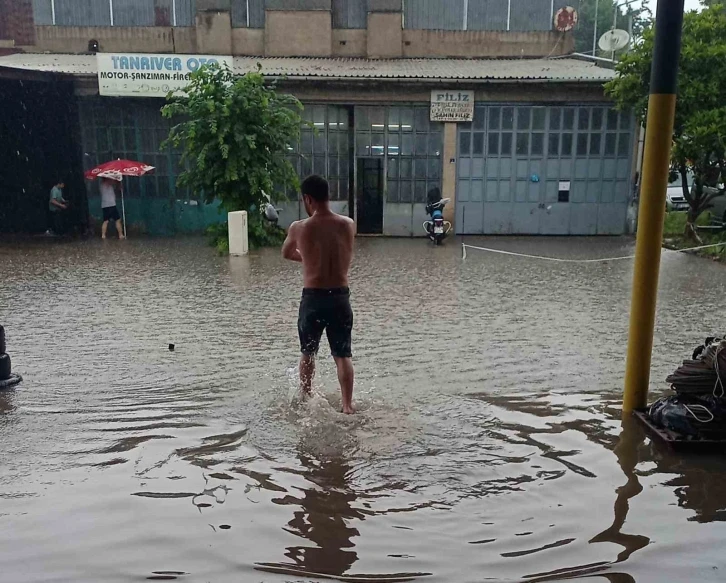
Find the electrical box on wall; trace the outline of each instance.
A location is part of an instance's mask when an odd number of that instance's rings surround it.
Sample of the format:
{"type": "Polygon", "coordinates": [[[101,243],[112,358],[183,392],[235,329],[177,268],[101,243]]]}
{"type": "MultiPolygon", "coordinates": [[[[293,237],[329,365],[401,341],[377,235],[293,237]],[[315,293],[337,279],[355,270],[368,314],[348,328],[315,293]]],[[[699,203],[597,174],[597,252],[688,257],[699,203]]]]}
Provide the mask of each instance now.
{"type": "Polygon", "coordinates": [[[560,181],[558,187],[558,202],[563,203],[569,202],[570,196],[570,188],[571,184],[570,181],[560,181]]]}

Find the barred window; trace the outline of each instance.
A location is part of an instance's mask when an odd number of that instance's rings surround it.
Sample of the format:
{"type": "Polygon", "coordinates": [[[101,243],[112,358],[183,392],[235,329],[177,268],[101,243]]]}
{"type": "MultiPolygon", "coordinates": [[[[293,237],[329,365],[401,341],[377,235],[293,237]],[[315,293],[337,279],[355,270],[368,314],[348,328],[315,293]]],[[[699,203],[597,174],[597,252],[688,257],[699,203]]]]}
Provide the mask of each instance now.
{"type": "Polygon", "coordinates": [[[428,106],[407,105],[383,107],[356,107],[356,157],[386,156],[387,172],[387,201],[393,203],[425,203],[428,191],[435,187],[441,188],[443,138],[443,124],[429,121],[430,114],[428,106]]]}
{"type": "Polygon", "coordinates": [[[34,21],[36,25],[84,26],[193,26],[196,12],[196,0],[33,0],[34,21]]]}
{"type": "Polygon", "coordinates": [[[329,181],[331,201],[347,201],[349,192],[349,136],[348,109],[340,106],[306,105],[302,118],[311,125],[303,126],[299,144],[290,145],[291,154],[289,158],[301,178],[314,173],[323,176],[329,181]]]}

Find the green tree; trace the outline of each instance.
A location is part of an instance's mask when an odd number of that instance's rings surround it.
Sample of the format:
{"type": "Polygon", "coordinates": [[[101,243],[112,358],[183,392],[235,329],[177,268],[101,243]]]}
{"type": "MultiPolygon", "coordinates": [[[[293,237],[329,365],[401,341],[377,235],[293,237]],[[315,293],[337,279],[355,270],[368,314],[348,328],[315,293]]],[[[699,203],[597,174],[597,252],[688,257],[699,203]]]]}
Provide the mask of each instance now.
{"type": "MultiPolygon", "coordinates": [[[[181,96],[168,96],[168,102],[162,109],[163,116],[182,120],[172,127],[166,144],[182,150],[181,165],[184,169],[178,179],[179,185],[201,194],[206,202],[218,201],[227,212],[242,210],[259,211],[268,202],[285,198],[285,193],[298,187],[298,177],[287,157],[290,145],[297,142],[300,134],[302,105],[295,97],[277,91],[274,84],[267,83],[259,70],[238,77],[226,66],[204,66],[191,75],[191,81],[181,96]]],[[[250,214],[250,244],[255,245],[267,242],[254,238],[262,219],[258,211],[250,214]]]]}
{"type": "MultiPolygon", "coordinates": [[[[694,226],[698,217],[712,206],[713,199],[724,194],[723,186],[717,186],[726,176],[726,77],[726,14],[721,5],[715,5],[700,12],[690,12],[685,15],[678,77],[679,87],[675,119],[671,165],[672,174],[681,174],[684,194],[690,206],[685,235],[698,239],[694,226]],[[693,184],[689,185],[688,172],[693,172],[693,184]]],[[[606,85],[606,91],[621,108],[633,108],[641,120],[646,120],[651,66],[655,32],[651,28],[646,30],[642,42],[630,53],[622,58],[616,68],[618,77],[606,85]]]]}
{"type": "MultiPolygon", "coordinates": [[[[637,44],[643,36],[643,32],[649,27],[652,21],[652,14],[648,6],[635,7],[628,5],[624,5],[624,0],[580,0],[578,13],[579,17],[578,24],[575,30],[575,48],[576,52],[591,54],[593,44],[595,16],[597,11],[597,40],[603,34],[612,28],[614,16],[617,28],[629,31],[632,19],[632,39],[631,44],[637,44]]],[[[596,56],[602,56],[609,59],[611,54],[605,54],[596,46],[596,56]]],[[[616,52],[619,56],[629,49],[616,52]]]]}

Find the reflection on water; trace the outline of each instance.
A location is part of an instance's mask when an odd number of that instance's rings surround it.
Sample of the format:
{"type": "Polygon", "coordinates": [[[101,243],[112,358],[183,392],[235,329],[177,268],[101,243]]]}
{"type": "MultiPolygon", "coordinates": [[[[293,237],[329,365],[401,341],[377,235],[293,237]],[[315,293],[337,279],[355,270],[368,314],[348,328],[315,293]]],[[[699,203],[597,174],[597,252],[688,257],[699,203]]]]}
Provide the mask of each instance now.
{"type": "Polygon", "coordinates": [[[364,518],[364,514],[351,506],[357,497],[347,480],[351,467],[341,458],[318,460],[300,451],[300,461],[305,470],[304,478],[311,483],[298,496],[290,495],[274,500],[276,504],[293,506],[293,516],[285,529],[304,540],[308,544],[288,547],[285,554],[293,564],[310,573],[341,575],[348,572],[357,559],[354,540],[360,533],[353,525],[364,518]]]}
{"type": "MultiPolygon", "coordinates": [[[[128,582],[141,580],[226,581],[558,581],[571,579],[614,582],[721,581],[725,570],[726,462],[719,456],[680,456],[651,441],[636,423],[621,422],[618,408],[625,351],[630,264],[555,265],[471,252],[464,264],[454,242],[436,250],[422,241],[360,240],[353,275],[358,416],[341,416],[333,362],[323,356],[314,398],[304,402],[294,399],[296,347],[295,321],[300,282],[298,266],[284,263],[273,249],[242,258],[219,258],[197,240],[153,241],[119,244],[38,242],[0,246],[0,321],[6,326],[15,368],[27,379],[17,390],[0,395],[0,581],[128,582]]],[[[708,333],[718,331],[726,303],[724,268],[690,256],[664,256],[654,359],[653,392],[665,390],[660,381],[708,333]]],[[[589,257],[629,254],[631,241],[623,239],[504,239],[486,245],[555,256],[589,257]]]]}
{"type": "Polygon", "coordinates": [[[623,547],[622,551],[618,554],[616,562],[626,561],[632,554],[648,545],[651,540],[646,536],[628,534],[621,532],[625,524],[630,506],[630,500],[641,493],[643,489],[635,471],[639,460],[639,448],[645,440],[645,433],[641,426],[632,418],[628,418],[623,421],[622,431],[614,451],[627,482],[616,489],[616,497],[614,507],[614,520],[611,526],[591,539],[590,543],[611,542],[623,547]]]}

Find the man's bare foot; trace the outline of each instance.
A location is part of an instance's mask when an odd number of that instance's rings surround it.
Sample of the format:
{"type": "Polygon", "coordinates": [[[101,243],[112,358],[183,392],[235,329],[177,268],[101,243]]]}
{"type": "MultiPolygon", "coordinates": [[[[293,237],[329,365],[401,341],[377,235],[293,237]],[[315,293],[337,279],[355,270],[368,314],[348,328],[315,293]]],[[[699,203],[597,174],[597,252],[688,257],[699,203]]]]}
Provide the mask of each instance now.
{"type": "Polygon", "coordinates": [[[101,238],[103,239],[101,240],[105,240],[106,238],[106,237],[104,234],[101,238]]]}
{"type": "Polygon", "coordinates": [[[125,238],[126,237],[122,234],[119,235],[119,240],[124,240],[125,238]]]}
{"type": "Polygon", "coordinates": [[[347,405],[343,405],[342,409],[342,413],[348,415],[350,415],[355,414],[355,410],[353,406],[351,405],[345,406],[347,405]]]}

